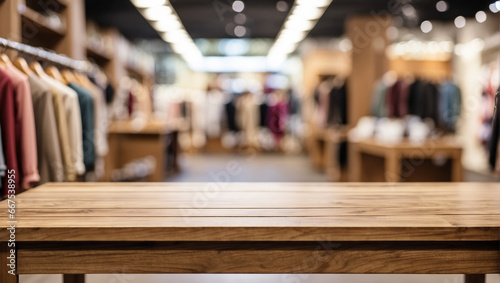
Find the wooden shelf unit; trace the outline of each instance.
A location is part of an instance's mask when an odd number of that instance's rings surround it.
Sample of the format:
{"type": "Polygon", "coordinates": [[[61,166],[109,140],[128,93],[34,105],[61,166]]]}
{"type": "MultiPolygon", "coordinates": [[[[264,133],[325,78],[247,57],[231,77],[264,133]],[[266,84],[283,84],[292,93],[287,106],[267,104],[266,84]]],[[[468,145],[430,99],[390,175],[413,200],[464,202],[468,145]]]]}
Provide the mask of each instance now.
{"type": "MultiPolygon", "coordinates": [[[[23,26],[33,29],[34,28],[40,29],[40,31],[43,35],[45,40],[47,35],[50,39],[54,36],[61,38],[65,36],[67,31],[64,22],[64,18],[61,26],[58,26],[51,24],[50,19],[47,17],[27,6],[20,4],[19,7],[19,11],[21,15],[23,23],[23,26]]],[[[30,35],[27,33],[31,32],[23,28],[23,39],[30,35]]]]}
{"type": "MultiPolygon", "coordinates": [[[[38,47],[49,49],[74,59],[85,60],[85,46],[82,41],[85,30],[85,17],[84,0],[55,0],[48,3],[37,1],[27,0],[4,0],[0,5],[0,36],[9,39],[38,47]],[[43,15],[44,9],[59,14],[62,23],[60,26],[52,23],[48,16],[43,15]]],[[[10,56],[18,55],[13,52],[10,56]]]]}
{"type": "Polygon", "coordinates": [[[99,48],[96,48],[91,45],[87,45],[86,49],[87,55],[88,58],[91,59],[96,62],[96,64],[100,65],[100,66],[104,65],[108,63],[112,60],[113,55],[108,53],[104,50],[100,50],[99,48]]]}

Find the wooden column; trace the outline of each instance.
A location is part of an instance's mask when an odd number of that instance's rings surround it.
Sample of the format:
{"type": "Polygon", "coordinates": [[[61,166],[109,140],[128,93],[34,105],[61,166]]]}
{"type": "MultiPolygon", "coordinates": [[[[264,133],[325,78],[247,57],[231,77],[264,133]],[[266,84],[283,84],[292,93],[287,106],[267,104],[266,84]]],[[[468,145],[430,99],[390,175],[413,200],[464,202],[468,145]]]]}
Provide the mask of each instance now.
{"type": "Polygon", "coordinates": [[[0,3],[0,37],[1,37],[17,41],[21,41],[21,19],[19,14],[17,11],[17,6],[18,0],[7,0],[0,3]]]}
{"type": "MultiPolygon", "coordinates": [[[[20,42],[22,40],[21,31],[21,19],[20,15],[17,11],[18,0],[6,0],[2,2],[0,0],[0,37],[20,42]]],[[[5,53],[12,59],[18,54],[16,52],[10,50],[5,53]]]]}
{"type": "MultiPolygon", "coordinates": [[[[103,67],[104,71],[108,77],[112,86],[116,89],[118,89],[120,84],[120,79],[127,75],[126,68],[126,63],[120,59],[116,51],[111,58],[110,62],[103,67]]],[[[113,28],[111,28],[106,31],[113,41],[115,46],[117,46],[119,42],[120,38],[120,34],[118,30],[113,28]]]]}
{"type": "MultiPolygon", "coordinates": [[[[352,70],[348,85],[348,128],[353,128],[358,122],[361,117],[370,115],[371,99],[373,90],[377,80],[381,78],[388,69],[388,61],[385,50],[389,42],[386,35],[386,31],[391,23],[390,17],[360,16],[355,16],[347,20],[346,25],[346,33],[352,43],[352,70]]],[[[349,162],[349,175],[351,181],[359,180],[361,172],[355,173],[353,168],[356,162],[349,162]]],[[[360,157],[356,157],[351,145],[348,154],[350,161],[360,157]]]]}
{"type": "Polygon", "coordinates": [[[347,34],[353,45],[352,52],[352,70],[348,86],[348,103],[349,107],[348,112],[350,125],[355,127],[360,117],[370,115],[371,97],[376,81],[383,76],[388,69],[388,61],[385,50],[389,43],[386,35],[386,31],[392,21],[386,17],[357,16],[347,20],[346,26],[347,34]]]}
{"type": "Polygon", "coordinates": [[[62,12],[66,19],[67,23],[67,30],[65,35],[55,49],[56,52],[64,54],[74,59],[82,60],[86,59],[86,45],[85,8],[83,0],[70,0],[67,6],[62,12]]]}

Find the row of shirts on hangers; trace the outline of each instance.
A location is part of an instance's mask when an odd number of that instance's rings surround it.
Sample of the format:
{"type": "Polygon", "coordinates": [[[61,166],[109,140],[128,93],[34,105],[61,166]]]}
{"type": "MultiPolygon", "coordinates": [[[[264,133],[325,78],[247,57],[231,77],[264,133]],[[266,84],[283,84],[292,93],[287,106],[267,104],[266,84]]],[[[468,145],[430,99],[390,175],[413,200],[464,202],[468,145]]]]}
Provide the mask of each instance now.
{"type": "MultiPolygon", "coordinates": [[[[0,75],[0,128],[2,146],[0,148],[0,169],[7,168],[16,172],[16,191],[26,190],[38,184],[49,182],[76,181],[78,176],[82,176],[87,172],[95,170],[97,161],[108,152],[107,137],[107,111],[105,97],[105,83],[92,82],[86,75],[68,70],[59,71],[56,67],[50,66],[44,70],[38,62],[27,63],[22,57],[11,62],[5,54],[1,54],[0,75]]],[[[2,195],[6,197],[7,179],[2,180],[2,195]]]]}
{"type": "Polygon", "coordinates": [[[402,118],[408,115],[418,116],[423,119],[430,118],[438,128],[452,133],[456,131],[456,125],[460,116],[462,104],[461,90],[456,84],[450,81],[445,81],[441,83],[436,83],[419,79],[405,78],[396,78],[386,74],[376,85],[372,98],[372,107],[371,111],[373,116],[378,117],[402,118]]]}
{"type": "Polygon", "coordinates": [[[279,90],[266,95],[247,92],[236,94],[231,94],[215,88],[203,91],[183,89],[170,86],[156,86],[154,94],[156,116],[163,119],[185,119],[188,123],[192,138],[191,144],[196,148],[201,148],[205,145],[207,138],[223,138],[229,136],[237,136],[234,142],[228,142],[228,148],[239,146],[247,146],[272,148],[276,144],[280,143],[288,130],[293,131],[291,123],[291,116],[299,116],[300,102],[295,96],[279,90]],[[262,139],[257,136],[265,130],[272,141],[263,146],[262,139]],[[268,145],[273,142],[273,146],[268,145]]]}
{"type": "Polygon", "coordinates": [[[316,109],[315,114],[316,124],[321,128],[328,126],[346,125],[348,121],[347,81],[345,78],[338,76],[330,76],[323,79],[323,80],[317,87],[314,93],[315,109],[316,109]]]}

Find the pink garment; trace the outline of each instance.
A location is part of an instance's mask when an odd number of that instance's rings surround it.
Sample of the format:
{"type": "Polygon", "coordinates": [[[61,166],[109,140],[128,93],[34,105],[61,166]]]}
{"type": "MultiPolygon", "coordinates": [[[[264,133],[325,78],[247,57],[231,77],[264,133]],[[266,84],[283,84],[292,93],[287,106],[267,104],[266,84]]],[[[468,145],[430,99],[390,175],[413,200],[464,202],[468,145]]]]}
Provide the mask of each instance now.
{"type": "Polygon", "coordinates": [[[7,74],[11,77],[14,87],[15,96],[14,97],[14,106],[16,110],[15,115],[16,126],[15,131],[16,134],[17,154],[20,171],[21,185],[21,189],[25,190],[30,188],[40,180],[38,169],[38,165],[36,139],[36,134],[34,118],[34,113],[31,92],[29,84],[28,77],[18,70],[13,65],[9,64],[6,70],[7,74]]]}
{"type": "Polygon", "coordinates": [[[273,135],[276,143],[279,144],[279,143],[285,134],[287,121],[288,121],[288,112],[289,114],[288,102],[280,101],[275,104],[270,106],[269,106],[267,118],[268,126],[273,135]]]}

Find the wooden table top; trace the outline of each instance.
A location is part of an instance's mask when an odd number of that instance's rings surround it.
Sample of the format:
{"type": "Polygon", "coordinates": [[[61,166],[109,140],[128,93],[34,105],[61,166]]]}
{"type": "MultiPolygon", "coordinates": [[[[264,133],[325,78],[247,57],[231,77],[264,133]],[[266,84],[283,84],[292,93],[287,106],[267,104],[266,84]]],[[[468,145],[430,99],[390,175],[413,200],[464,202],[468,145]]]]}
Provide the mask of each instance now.
{"type": "MultiPolygon", "coordinates": [[[[320,240],[339,241],[500,241],[500,184],[449,183],[435,184],[385,184],[282,183],[221,183],[222,190],[214,183],[56,183],[44,185],[16,196],[16,241],[315,241],[320,240]]],[[[7,200],[0,203],[0,239],[7,239],[7,200]]]]}
{"type": "Polygon", "coordinates": [[[443,138],[429,139],[422,143],[414,143],[406,139],[401,142],[393,144],[379,141],[374,138],[372,138],[365,140],[353,142],[356,144],[366,147],[371,147],[381,149],[389,149],[408,150],[412,150],[416,149],[421,150],[427,149],[446,150],[453,149],[461,151],[462,147],[455,139],[451,137],[447,137],[443,138]]]}
{"type": "Polygon", "coordinates": [[[168,134],[174,131],[180,130],[183,126],[183,119],[177,119],[169,122],[164,121],[160,120],[142,121],[111,121],[108,130],[110,134],[168,134]]]}

